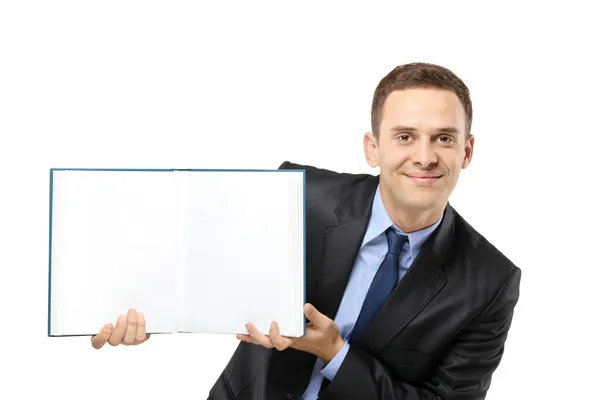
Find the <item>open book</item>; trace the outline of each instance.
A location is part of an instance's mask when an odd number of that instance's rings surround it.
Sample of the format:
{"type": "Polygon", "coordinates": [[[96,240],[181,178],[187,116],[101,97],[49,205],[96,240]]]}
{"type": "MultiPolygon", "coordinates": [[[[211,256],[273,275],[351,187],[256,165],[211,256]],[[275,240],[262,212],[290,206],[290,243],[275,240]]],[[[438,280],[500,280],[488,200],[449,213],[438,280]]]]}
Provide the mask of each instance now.
{"type": "Polygon", "coordinates": [[[149,333],[197,332],[202,333],[247,333],[245,323],[253,323],[261,333],[268,334],[271,321],[277,321],[282,335],[296,337],[306,334],[303,308],[305,297],[305,170],[136,170],[54,169],[50,169],[50,211],[48,336],[95,335],[107,323],[115,323],[118,316],[133,308],[144,313],[149,333]]]}

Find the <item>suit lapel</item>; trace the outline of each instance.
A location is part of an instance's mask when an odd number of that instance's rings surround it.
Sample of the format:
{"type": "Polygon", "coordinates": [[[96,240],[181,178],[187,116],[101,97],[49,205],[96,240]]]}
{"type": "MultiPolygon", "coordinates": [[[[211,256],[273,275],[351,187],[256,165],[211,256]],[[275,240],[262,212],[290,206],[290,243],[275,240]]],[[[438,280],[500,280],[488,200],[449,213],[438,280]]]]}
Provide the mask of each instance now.
{"type": "Polygon", "coordinates": [[[356,185],[356,190],[349,195],[334,211],[338,220],[338,224],[325,226],[323,264],[322,273],[319,278],[318,295],[314,305],[318,310],[330,318],[334,319],[338,309],[368,225],[373,200],[378,182],[378,179],[372,177],[364,180],[356,185]]]}
{"type": "Polygon", "coordinates": [[[368,350],[376,354],[399,334],[426,306],[440,291],[445,285],[447,281],[442,267],[453,260],[454,246],[454,211],[449,204],[446,209],[441,223],[424,244],[419,254],[371,323],[364,336],[362,345],[368,350]]]}
{"type": "Polygon", "coordinates": [[[327,226],[325,234],[325,249],[322,274],[318,291],[320,303],[315,305],[323,314],[327,315],[330,319],[334,319],[340,304],[364,235],[368,221],[367,217],[334,226],[327,226]]]}

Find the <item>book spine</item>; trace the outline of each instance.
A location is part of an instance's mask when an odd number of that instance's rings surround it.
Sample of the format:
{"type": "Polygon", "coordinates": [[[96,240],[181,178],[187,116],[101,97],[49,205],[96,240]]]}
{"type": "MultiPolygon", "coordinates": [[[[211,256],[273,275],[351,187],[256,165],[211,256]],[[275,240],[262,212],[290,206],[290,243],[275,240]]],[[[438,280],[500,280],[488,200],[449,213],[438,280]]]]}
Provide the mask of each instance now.
{"type": "Polygon", "coordinates": [[[51,337],[51,301],[52,279],[52,218],[53,196],[53,169],[50,169],[49,186],[49,245],[48,268],[48,308],[47,335],[51,337]]]}

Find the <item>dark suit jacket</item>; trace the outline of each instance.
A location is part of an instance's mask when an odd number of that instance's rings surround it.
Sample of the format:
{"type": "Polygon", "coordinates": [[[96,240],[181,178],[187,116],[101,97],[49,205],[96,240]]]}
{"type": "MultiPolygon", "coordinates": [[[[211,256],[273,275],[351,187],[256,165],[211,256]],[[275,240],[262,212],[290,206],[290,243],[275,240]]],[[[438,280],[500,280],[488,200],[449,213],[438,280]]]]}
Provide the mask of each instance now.
{"type": "MultiPolygon", "coordinates": [[[[492,374],[500,363],[515,307],[519,296],[520,270],[471,226],[448,204],[440,224],[424,245],[419,255],[372,322],[361,343],[352,345],[336,376],[321,393],[319,398],[325,400],[379,399],[392,400],[442,399],[447,400],[484,399],[491,382],[492,374]]],[[[366,174],[346,174],[285,162],[280,169],[306,169],[307,197],[306,299],[328,317],[334,319],[366,230],[376,189],[379,181],[378,177],[366,174]]],[[[209,393],[209,400],[284,400],[299,399],[307,386],[316,356],[293,349],[282,351],[240,342],[232,358],[209,393]]]]}

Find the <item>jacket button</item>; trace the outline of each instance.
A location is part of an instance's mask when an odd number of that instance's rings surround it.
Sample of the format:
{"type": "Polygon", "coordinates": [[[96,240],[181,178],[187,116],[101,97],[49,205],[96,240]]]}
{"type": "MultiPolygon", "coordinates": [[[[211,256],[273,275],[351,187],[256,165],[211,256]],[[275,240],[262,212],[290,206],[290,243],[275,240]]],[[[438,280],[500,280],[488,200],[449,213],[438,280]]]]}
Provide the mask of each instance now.
{"type": "Polygon", "coordinates": [[[287,393],[285,396],[285,400],[295,400],[295,398],[291,393],[287,393]]]}

